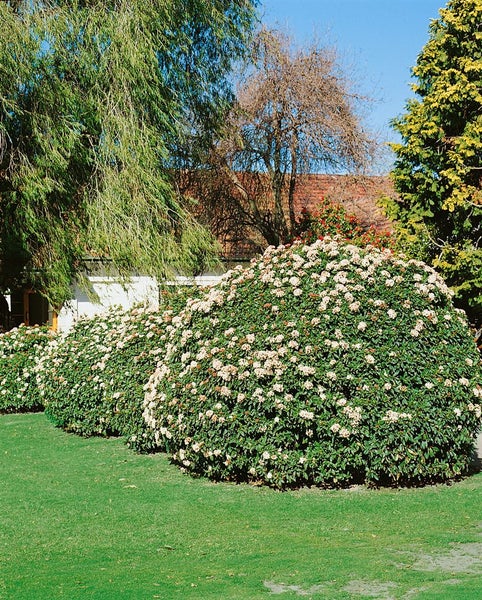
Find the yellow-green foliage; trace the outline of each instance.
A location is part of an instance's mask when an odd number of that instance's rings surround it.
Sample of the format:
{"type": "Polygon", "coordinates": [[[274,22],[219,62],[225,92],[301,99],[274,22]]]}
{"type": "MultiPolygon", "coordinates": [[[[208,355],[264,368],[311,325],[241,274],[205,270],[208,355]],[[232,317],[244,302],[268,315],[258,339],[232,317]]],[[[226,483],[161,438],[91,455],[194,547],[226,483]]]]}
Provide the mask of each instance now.
{"type": "Polygon", "coordinates": [[[467,310],[472,321],[477,322],[482,318],[482,194],[480,180],[482,165],[482,42],[480,27],[482,16],[482,0],[450,0],[446,8],[440,11],[440,18],[430,24],[430,38],[420,54],[413,72],[417,80],[413,87],[417,97],[407,103],[407,113],[394,121],[394,127],[402,135],[402,143],[392,145],[397,157],[393,174],[395,185],[401,197],[398,201],[388,201],[388,211],[399,223],[399,233],[406,250],[415,254],[427,261],[439,270],[456,293],[456,301],[467,310]]]}

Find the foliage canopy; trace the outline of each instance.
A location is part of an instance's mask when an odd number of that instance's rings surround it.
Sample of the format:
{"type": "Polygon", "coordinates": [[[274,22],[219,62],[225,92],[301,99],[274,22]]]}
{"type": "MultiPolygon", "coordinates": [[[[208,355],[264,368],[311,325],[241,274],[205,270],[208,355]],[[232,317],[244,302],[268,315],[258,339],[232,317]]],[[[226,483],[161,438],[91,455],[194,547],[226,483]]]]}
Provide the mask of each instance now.
{"type": "Polygon", "coordinates": [[[16,286],[23,279],[44,294],[56,308],[69,298],[69,283],[82,269],[82,259],[87,253],[109,258],[120,272],[128,273],[133,268],[162,277],[170,269],[194,271],[215,256],[212,237],[193,220],[172,189],[168,173],[180,143],[188,134],[192,142],[204,143],[216,127],[220,110],[230,98],[227,74],[232,62],[242,53],[253,19],[255,1],[193,0],[187,3],[172,0],[42,2],[22,1],[0,3],[0,287],[16,286]],[[203,118],[210,111],[210,121],[203,118]]]}
{"type": "Polygon", "coordinates": [[[417,81],[412,87],[417,97],[407,103],[407,113],[393,122],[394,128],[401,134],[402,142],[393,146],[396,156],[393,178],[401,199],[387,203],[389,214],[399,222],[402,239],[410,243],[412,252],[436,267],[456,293],[456,301],[467,310],[473,321],[480,321],[482,314],[482,188],[482,34],[480,27],[482,16],[482,0],[450,0],[438,19],[430,23],[430,38],[418,57],[413,73],[417,81]]]}

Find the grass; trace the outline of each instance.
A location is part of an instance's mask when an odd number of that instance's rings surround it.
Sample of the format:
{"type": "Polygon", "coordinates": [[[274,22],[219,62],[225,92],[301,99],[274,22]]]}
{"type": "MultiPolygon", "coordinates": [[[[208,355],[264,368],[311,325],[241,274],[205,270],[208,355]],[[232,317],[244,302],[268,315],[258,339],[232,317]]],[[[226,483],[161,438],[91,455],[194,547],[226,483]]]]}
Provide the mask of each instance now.
{"type": "Polygon", "coordinates": [[[306,598],[321,599],[479,599],[482,582],[482,473],[452,485],[400,490],[304,490],[283,493],[242,485],[216,484],[182,475],[163,455],[135,455],[118,440],[78,438],[53,428],[42,414],[0,415],[0,599],[18,600],[151,599],[242,600],[306,598]]]}

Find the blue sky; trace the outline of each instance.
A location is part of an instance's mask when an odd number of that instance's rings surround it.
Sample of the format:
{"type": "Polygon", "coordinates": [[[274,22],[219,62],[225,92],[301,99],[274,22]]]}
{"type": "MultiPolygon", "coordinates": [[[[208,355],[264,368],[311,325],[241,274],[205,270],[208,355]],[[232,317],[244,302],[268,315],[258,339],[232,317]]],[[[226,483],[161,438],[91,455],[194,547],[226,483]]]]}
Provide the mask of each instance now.
{"type": "MultiPolygon", "coordinates": [[[[374,98],[366,123],[371,129],[379,132],[385,141],[397,141],[397,135],[389,127],[390,119],[403,113],[406,101],[412,95],[410,87],[411,78],[410,70],[415,64],[418,55],[429,38],[429,22],[439,16],[438,10],[446,5],[446,0],[260,0],[260,9],[263,21],[269,26],[278,25],[293,36],[294,42],[300,46],[311,41],[315,35],[320,42],[337,48],[342,62],[355,67],[354,78],[357,90],[374,98]]],[[[390,157],[387,162],[380,165],[382,171],[389,169],[390,157]]]]}

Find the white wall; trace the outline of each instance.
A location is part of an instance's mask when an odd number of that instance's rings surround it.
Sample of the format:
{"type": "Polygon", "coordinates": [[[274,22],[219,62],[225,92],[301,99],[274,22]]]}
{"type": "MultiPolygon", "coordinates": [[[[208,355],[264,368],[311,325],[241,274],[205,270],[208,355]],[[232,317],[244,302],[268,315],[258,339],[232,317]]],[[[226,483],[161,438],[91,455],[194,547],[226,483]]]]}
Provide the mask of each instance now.
{"type": "Polygon", "coordinates": [[[100,313],[113,306],[119,306],[126,309],[140,303],[145,304],[155,309],[159,307],[159,288],[156,280],[146,276],[132,276],[128,283],[121,283],[115,277],[99,276],[88,276],[94,291],[97,294],[99,301],[95,302],[82,290],[76,284],[73,289],[73,299],[64,306],[58,315],[58,331],[67,331],[77,319],[83,316],[92,316],[100,313]]]}
{"type": "MultiPolygon", "coordinates": [[[[132,276],[127,283],[120,283],[118,278],[106,276],[89,276],[88,278],[100,301],[94,302],[82,289],[75,285],[73,289],[73,299],[63,307],[58,315],[57,324],[58,331],[68,331],[77,319],[84,316],[93,316],[103,312],[110,307],[117,306],[127,309],[137,304],[144,304],[154,309],[159,308],[159,285],[155,279],[147,276],[132,276]]],[[[208,274],[192,278],[178,276],[171,284],[208,286],[216,283],[221,276],[208,274]]]]}

